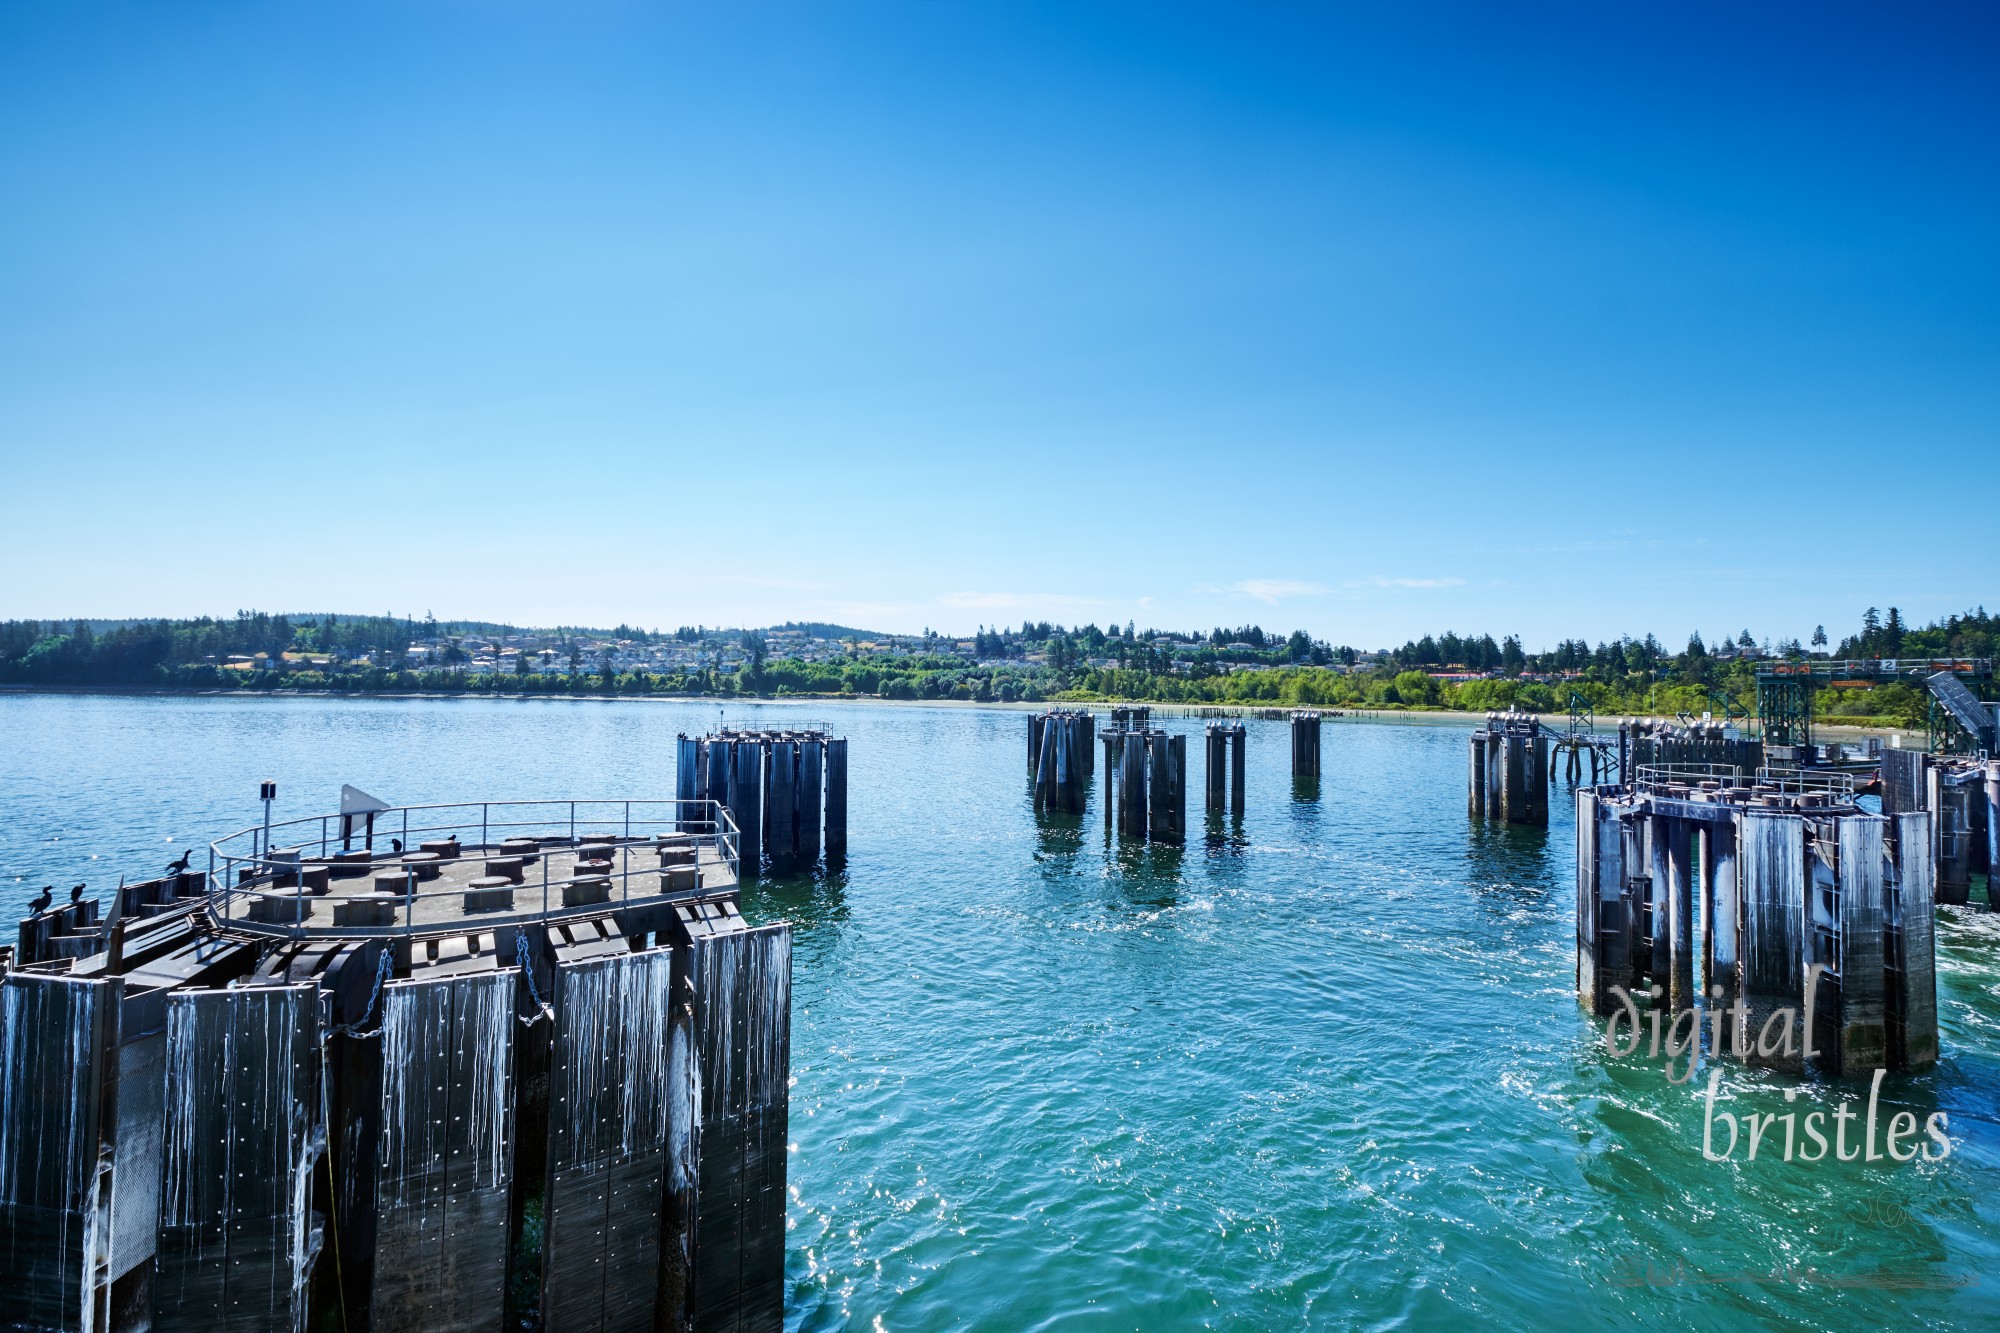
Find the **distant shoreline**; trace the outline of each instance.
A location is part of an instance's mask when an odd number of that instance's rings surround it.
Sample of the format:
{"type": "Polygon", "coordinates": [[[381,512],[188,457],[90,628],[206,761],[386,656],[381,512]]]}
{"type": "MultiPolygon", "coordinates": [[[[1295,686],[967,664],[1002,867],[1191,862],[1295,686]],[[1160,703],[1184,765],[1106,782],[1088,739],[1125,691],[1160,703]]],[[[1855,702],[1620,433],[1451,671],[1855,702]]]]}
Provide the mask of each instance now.
{"type": "MultiPolygon", "coordinates": [[[[1147,707],[1174,717],[1195,717],[1201,711],[1215,711],[1227,716],[1251,715],[1261,711],[1318,711],[1330,721],[1396,725],[1432,725],[1483,721],[1483,712],[1430,709],[1363,709],[1275,703],[1165,703],[1150,701],[988,701],[945,699],[897,699],[866,695],[789,695],[781,697],[516,691],[408,691],[200,689],[127,685],[48,685],[0,684],[0,695],[122,695],[199,698],[374,699],[415,700],[551,700],[646,704],[651,703],[703,704],[726,710],[732,707],[812,708],[863,705],[909,708],[975,709],[1027,712],[1066,707],[1100,710],[1116,707],[1147,707]]],[[[1813,732],[1837,739],[1896,736],[1923,739],[1922,730],[1814,719],[1813,732]]],[[[1614,729],[1620,721],[1661,720],[1669,714],[1617,714],[1597,718],[1597,730],[1614,729]]],[[[1538,715],[1554,727],[1564,714],[1549,713],[1538,715]]]]}

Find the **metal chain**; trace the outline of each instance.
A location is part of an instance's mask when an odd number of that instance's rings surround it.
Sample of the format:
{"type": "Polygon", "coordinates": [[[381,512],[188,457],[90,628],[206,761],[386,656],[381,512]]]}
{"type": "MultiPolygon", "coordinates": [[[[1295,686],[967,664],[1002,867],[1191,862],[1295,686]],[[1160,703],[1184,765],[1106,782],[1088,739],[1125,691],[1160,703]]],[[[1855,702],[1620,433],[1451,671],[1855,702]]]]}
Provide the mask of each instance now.
{"type": "Polygon", "coordinates": [[[335,1025],[328,1027],[323,1041],[336,1036],[346,1036],[359,1039],[372,1038],[381,1034],[383,1026],[379,1023],[371,1030],[362,1030],[360,1026],[374,1010],[393,971],[393,959],[392,950],[385,947],[378,956],[378,963],[373,990],[361,1017],[355,1024],[335,1025]]]}
{"type": "Polygon", "coordinates": [[[533,1017],[517,1019],[523,1027],[531,1027],[553,1017],[551,1005],[540,996],[532,961],[529,955],[528,941],[523,927],[517,926],[517,961],[522,970],[536,1011],[533,1017]]]}

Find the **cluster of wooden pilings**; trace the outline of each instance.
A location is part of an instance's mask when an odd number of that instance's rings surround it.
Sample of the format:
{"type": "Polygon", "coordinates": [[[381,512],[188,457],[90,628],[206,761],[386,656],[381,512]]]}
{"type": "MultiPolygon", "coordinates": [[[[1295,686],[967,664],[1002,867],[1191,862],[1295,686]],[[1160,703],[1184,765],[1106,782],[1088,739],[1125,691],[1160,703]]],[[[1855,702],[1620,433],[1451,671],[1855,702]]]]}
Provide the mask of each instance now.
{"type": "Polygon", "coordinates": [[[1292,774],[1295,779],[1313,780],[1321,776],[1321,714],[1315,710],[1293,712],[1290,716],[1292,774]]]}
{"type": "Polygon", "coordinates": [[[1116,827],[1123,837],[1178,843],[1186,841],[1186,737],[1151,728],[1146,709],[1115,710],[1112,729],[1104,734],[1106,789],[1104,808],[1106,828],[1116,827]]]}
{"type": "Polygon", "coordinates": [[[832,870],[845,862],[847,846],[847,740],[816,724],[784,728],[724,728],[704,737],[678,737],[677,796],[681,801],[717,801],[730,811],[740,831],[742,867],[747,876],[766,868],[783,875],[818,865],[823,843],[826,867],[832,870]]]}
{"type": "Polygon", "coordinates": [[[1580,1002],[1594,1015],[1608,1017],[1623,1006],[1613,987],[1656,1010],[1737,1013],[1724,1044],[1763,1064],[1800,1070],[1809,1045],[1822,1072],[1849,1077],[1880,1068],[1921,1069],[1936,1061],[1937,1045],[1932,908],[1934,889],[1930,815],[1920,812],[1881,816],[1864,813],[1834,778],[1758,780],[1706,764],[1640,766],[1632,783],[1578,789],[1577,985],[1580,1002]],[[1796,1040],[1779,1046],[1776,1020],[1791,1017],[1802,1025],[1796,1040]]]}
{"type": "Polygon", "coordinates": [[[1207,724],[1205,731],[1205,751],[1206,809],[1210,812],[1220,812],[1227,809],[1239,817],[1244,813],[1246,797],[1247,730],[1241,722],[1207,724]]]}
{"type": "Polygon", "coordinates": [[[1094,755],[1095,716],[1087,711],[1054,709],[1029,717],[1028,770],[1031,776],[1035,809],[1046,812],[1082,813],[1085,808],[1094,755]]]}
{"type": "Polygon", "coordinates": [[[1623,780],[1639,767],[1705,765],[1732,767],[1746,774],[1755,774],[1766,762],[1765,748],[1762,739],[1737,735],[1734,728],[1712,723],[1683,724],[1642,719],[1619,724],[1619,777],[1623,780]]]}
{"type": "MultiPolygon", "coordinates": [[[[11,1329],[69,1333],[354,1330],[780,1330],[783,1326],[790,971],[789,927],[751,927],[740,917],[726,840],[708,835],[696,890],[495,923],[475,912],[418,930],[251,928],[217,907],[220,883],[190,895],[187,876],[126,886],[114,911],[47,932],[38,913],[0,962],[0,1321],[11,1329]]],[[[687,834],[651,839],[541,837],[528,855],[574,857],[608,844],[620,855],[660,852],[666,880],[687,834]]],[[[475,868],[520,846],[462,846],[475,868]]],[[[401,865],[400,847],[360,871],[401,865]]]]}
{"type": "Polygon", "coordinates": [[[1488,713],[1485,725],[1471,734],[1467,808],[1472,818],[1546,827],[1549,819],[1548,794],[1550,783],[1550,737],[1533,715],[1511,711],[1488,713]]]}
{"type": "Polygon", "coordinates": [[[1884,816],[1920,811],[1930,815],[1931,854],[1934,861],[1938,902],[1968,904],[1974,875],[1986,876],[1988,909],[2000,911],[2000,885],[1996,885],[1996,868],[2000,868],[2000,759],[1927,754],[1923,752],[1892,749],[1881,752],[1881,803],[1884,816]]]}

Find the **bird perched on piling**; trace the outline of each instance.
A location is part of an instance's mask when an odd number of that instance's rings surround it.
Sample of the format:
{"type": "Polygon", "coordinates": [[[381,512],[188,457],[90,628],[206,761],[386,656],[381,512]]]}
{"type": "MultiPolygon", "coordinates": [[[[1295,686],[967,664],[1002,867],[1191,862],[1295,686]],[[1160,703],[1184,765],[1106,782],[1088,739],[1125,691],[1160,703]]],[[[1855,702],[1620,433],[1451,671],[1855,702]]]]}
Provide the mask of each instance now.
{"type": "Polygon", "coordinates": [[[38,896],[32,900],[30,904],[31,912],[38,913],[44,911],[51,905],[53,898],[53,885],[44,887],[38,896]]]}
{"type": "Polygon", "coordinates": [[[75,903],[80,902],[81,898],[86,887],[86,883],[78,883],[70,890],[70,902],[75,903]]]}
{"type": "Polygon", "coordinates": [[[166,874],[177,876],[188,872],[193,849],[189,849],[177,860],[168,864],[166,874]]]}

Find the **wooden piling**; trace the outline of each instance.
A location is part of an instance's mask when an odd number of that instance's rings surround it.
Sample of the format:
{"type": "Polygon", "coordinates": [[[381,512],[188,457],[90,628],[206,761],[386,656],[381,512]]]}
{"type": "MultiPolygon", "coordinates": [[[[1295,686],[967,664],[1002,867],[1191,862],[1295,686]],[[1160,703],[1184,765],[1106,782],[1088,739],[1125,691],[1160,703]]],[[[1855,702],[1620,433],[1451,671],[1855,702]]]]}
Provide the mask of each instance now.
{"type": "Polygon", "coordinates": [[[1476,731],[1469,737],[1468,812],[1471,819],[1483,819],[1486,815],[1486,780],[1485,766],[1488,732],[1476,731]]]}
{"type": "Polygon", "coordinates": [[[1913,1070],[1930,1068],[1938,1055],[1934,956],[1935,898],[1934,872],[1930,861],[1929,816],[1926,812],[1914,811],[1890,816],[1893,877],[1886,894],[1891,913],[1885,935],[1885,986],[1884,1013],[1889,1061],[1892,1067],[1913,1070]]]}
{"type": "Polygon", "coordinates": [[[1664,819],[1655,822],[1655,836],[1663,839],[1667,881],[1664,887],[1670,957],[1667,1000],[1671,1011],[1676,1014],[1695,1005],[1697,997],[1694,987],[1695,945],[1691,868],[1691,827],[1685,819],[1664,819]]]}
{"type": "Polygon", "coordinates": [[[1885,898],[1883,839],[1885,820],[1880,817],[1855,815],[1824,823],[1809,820],[1811,854],[1807,909],[1807,963],[1823,965],[1815,977],[1813,1000],[1815,1047],[1823,1068],[1838,1076],[1857,1077],[1887,1065],[1883,943],[1889,915],[1885,898]]]}
{"type": "Polygon", "coordinates": [[[1292,772],[1294,779],[1317,778],[1321,775],[1320,713],[1313,711],[1294,712],[1291,717],[1292,772]]]}
{"type": "Polygon", "coordinates": [[[686,1146],[667,1193],[670,1251],[660,1287],[682,1303],[666,1311],[668,1327],[707,1329],[783,1330],[791,963],[789,927],[748,928],[737,919],[732,928],[693,934],[684,947],[688,1037],[674,1043],[674,1066],[687,1071],[692,1084],[689,1116],[675,1135],[686,1146]]]}
{"type": "Polygon", "coordinates": [[[1144,733],[1127,731],[1123,736],[1119,765],[1120,799],[1120,833],[1127,837],[1143,838],[1147,831],[1146,742],[1144,733]]]}
{"type": "Polygon", "coordinates": [[[757,875],[761,865],[763,745],[755,740],[713,742],[727,755],[728,806],[739,827],[741,872],[746,877],[757,875]]]}
{"type": "Polygon", "coordinates": [[[669,1124],[673,958],[667,949],[567,961],[556,970],[542,1265],[542,1321],[549,1333],[570,1329],[650,1329],[656,1324],[667,1183],[673,1164],[669,1124]]]}
{"type": "Polygon", "coordinates": [[[1639,917],[1626,862],[1627,827],[1615,805],[1600,799],[1594,791],[1578,792],[1577,931],[1578,965],[1576,974],[1579,998],[1589,1013],[1603,1018],[1616,1010],[1619,1004],[1610,988],[1617,986],[1634,995],[1639,987],[1634,945],[1639,917]]]}
{"type": "Polygon", "coordinates": [[[69,1330],[102,1327],[107,1320],[113,1276],[98,1255],[99,1241],[110,1229],[117,1180],[114,1156],[109,1180],[100,1177],[113,1143],[121,986],[116,980],[79,980],[59,975],[14,972],[0,978],[0,1116],[0,1231],[9,1243],[0,1246],[0,1292],[6,1293],[6,1317],[20,1327],[69,1330]]]}
{"type": "Polygon", "coordinates": [[[808,867],[820,860],[821,829],[821,812],[823,804],[822,776],[825,742],[817,738],[808,738],[798,743],[798,793],[795,803],[798,824],[797,849],[799,860],[808,867]]]}
{"type": "Polygon", "coordinates": [[[514,1049],[517,973],[498,971],[387,984],[380,998],[381,1081],[374,1155],[372,1269],[368,1306],[374,1333],[420,1333],[429,1329],[468,1330],[494,1327],[503,1317],[509,1254],[509,1203],[513,1177],[514,1049]]]}
{"type": "Polygon", "coordinates": [[[161,1090],[153,1095],[161,1116],[150,1170],[161,1172],[154,1194],[158,1230],[152,1326],[159,1333],[187,1333],[229,1327],[294,1328],[305,1322],[311,1276],[318,1248],[310,1189],[322,1147],[317,988],[310,984],[176,992],[166,997],[161,1090]]]}
{"type": "Polygon", "coordinates": [[[1796,1031],[1791,1050],[1762,1055],[1758,1051],[1758,1038],[1777,1010],[1788,1009],[1802,1019],[1804,965],[1805,877],[1806,858],[1803,822],[1798,818],[1745,810],[1738,822],[1743,910],[1740,972],[1742,996],[1747,1012],[1749,1062],[1796,1071],[1803,1067],[1803,1046],[1796,1031]]]}
{"type": "Polygon", "coordinates": [[[794,869],[797,857],[798,815],[796,803],[798,794],[798,759],[796,742],[780,739],[770,744],[765,754],[764,791],[764,850],[775,873],[789,873],[794,869]]]}
{"type": "Polygon", "coordinates": [[[1527,736],[1517,733],[1510,733],[1503,736],[1500,750],[1503,818],[1510,823],[1529,823],[1529,785],[1527,736]]]}
{"type": "Polygon", "coordinates": [[[847,850],[847,740],[843,738],[829,738],[826,743],[825,843],[827,864],[831,868],[845,863],[847,850]]]}
{"type": "Polygon", "coordinates": [[[1230,738],[1231,807],[1232,814],[1239,819],[1244,814],[1245,806],[1247,730],[1240,722],[1231,729],[1230,738]]]}
{"type": "Polygon", "coordinates": [[[1705,984],[1721,993],[1711,1001],[1728,1010],[1740,996],[1740,928],[1742,909],[1737,847],[1737,824],[1734,820],[1704,826],[1705,848],[1703,860],[1704,908],[1711,923],[1706,932],[1708,952],[1704,964],[1705,984]]]}
{"type": "Polygon", "coordinates": [[[1210,812],[1222,812],[1227,802],[1227,772],[1228,726],[1212,723],[1205,728],[1205,808],[1210,812]]]}

